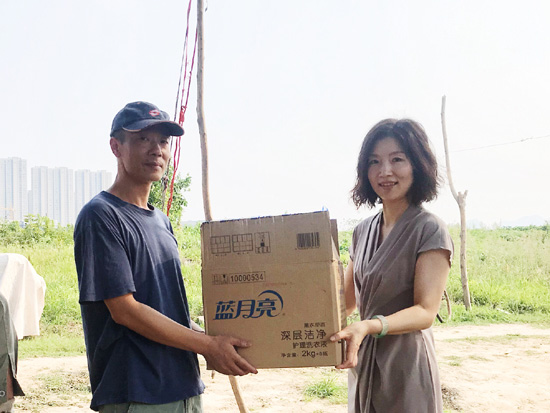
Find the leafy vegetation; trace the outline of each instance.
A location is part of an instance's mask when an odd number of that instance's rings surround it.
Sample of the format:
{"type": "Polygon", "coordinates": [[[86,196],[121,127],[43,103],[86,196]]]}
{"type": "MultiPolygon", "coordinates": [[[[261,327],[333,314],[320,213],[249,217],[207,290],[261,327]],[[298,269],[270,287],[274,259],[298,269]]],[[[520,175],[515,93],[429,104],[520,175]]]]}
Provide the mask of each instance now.
{"type": "MultiPolygon", "coordinates": [[[[183,210],[188,204],[186,199],[184,196],[184,192],[188,191],[191,184],[191,177],[188,175],[184,178],[176,174],[176,178],[174,182],[173,197],[170,209],[169,216],[172,226],[176,227],[180,225],[183,210]]],[[[166,213],[170,190],[170,186],[173,175],[173,166],[170,165],[165,179],[153,182],[149,196],[148,202],[152,205],[166,213]],[[166,184],[166,192],[164,186],[165,182],[166,184]]]]}
{"type": "MultiPolygon", "coordinates": [[[[490,321],[496,319],[503,322],[514,321],[525,321],[532,318],[547,319],[550,312],[550,244],[547,240],[548,226],[527,229],[509,228],[501,228],[493,230],[478,229],[468,231],[467,246],[468,276],[472,302],[474,312],[458,311],[452,316],[457,321],[474,321],[473,317],[490,321]]],[[[456,253],[447,288],[452,300],[458,304],[463,304],[459,262],[459,227],[451,227],[451,234],[455,242],[456,253]]]]}
{"type": "Polygon", "coordinates": [[[203,316],[202,299],[201,264],[200,224],[193,226],[183,226],[175,229],[175,234],[178,242],[182,264],[181,268],[187,294],[191,317],[199,324],[203,324],[198,317],[203,316]]]}
{"type": "MultiPolygon", "coordinates": [[[[548,324],[550,309],[550,245],[547,225],[542,227],[485,229],[472,230],[468,231],[468,274],[473,306],[469,312],[464,309],[458,259],[459,255],[459,229],[455,226],[450,228],[455,244],[455,255],[447,287],[452,303],[452,324],[467,323],[532,322],[548,324]]],[[[47,283],[46,302],[41,321],[42,336],[25,339],[20,342],[20,350],[22,357],[47,355],[80,354],[84,352],[81,324],[77,279],[73,256],[72,227],[55,227],[51,221],[43,217],[30,216],[24,228],[12,223],[0,222],[0,252],[18,253],[27,257],[47,283]]],[[[202,314],[200,225],[175,227],[174,231],[179,245],[183,273],[192,316],[196,322],[202,314]]],[[[347,249],[351,240],[351,231],[339,233],[341,257],[346,264],[349,259],[347,249]]]]}
{"type": "Polygon", "coordinates": [[[0,220],[0,245],[5,246],[31,246],[39,244],[42,245],[66,245],[72,242],[73,226],[69,225],[64,227],[55,225],[53,221],[47,217],[36,215],[27,215],[24,220],[24,224],[22,227],[17,221],[4,221],[0,220]]]}
{"type": "Polygon", "coordinates": [[[304,391],[305,396],[308,398],[319,398],[326,399],[335,404],[343,404],[347,403],[347,374],[341,374],[341,372],[329,372],[320,379],[318,379],[308,384],[304,391]]]}

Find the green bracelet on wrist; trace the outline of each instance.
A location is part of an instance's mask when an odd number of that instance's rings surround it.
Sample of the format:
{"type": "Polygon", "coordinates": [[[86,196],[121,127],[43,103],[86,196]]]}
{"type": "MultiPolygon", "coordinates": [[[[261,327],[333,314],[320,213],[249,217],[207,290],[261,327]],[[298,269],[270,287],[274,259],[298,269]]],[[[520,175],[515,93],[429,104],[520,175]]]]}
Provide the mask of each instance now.
{"type": "Polygon", "coordinates": [[[380,333],[373,336],[376,338],[380,338],[384,337],[387,333],[388,331],[389,325],[385,317],[381,315],[376,315],[371,318],[373,319],[379,319],[382,324],[382,329],[380,333]]]}

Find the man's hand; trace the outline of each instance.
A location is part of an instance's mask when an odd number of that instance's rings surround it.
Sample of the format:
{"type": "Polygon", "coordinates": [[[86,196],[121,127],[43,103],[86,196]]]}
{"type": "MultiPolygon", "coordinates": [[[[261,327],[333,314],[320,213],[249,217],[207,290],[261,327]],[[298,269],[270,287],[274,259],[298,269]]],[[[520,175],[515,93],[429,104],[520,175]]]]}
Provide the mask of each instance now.
{"type": "Polygon", "coordinates": [[[208,345],[204,352],[201,352],[210,366],[215,370],[223,374],[237,376],[242,376],[251,373],[256,374],[257,370],[241,356],[236,352],[236,347],[246,348],[251,344],[243,340],[228,336],[209,336],[210,340],[208,345]]]}

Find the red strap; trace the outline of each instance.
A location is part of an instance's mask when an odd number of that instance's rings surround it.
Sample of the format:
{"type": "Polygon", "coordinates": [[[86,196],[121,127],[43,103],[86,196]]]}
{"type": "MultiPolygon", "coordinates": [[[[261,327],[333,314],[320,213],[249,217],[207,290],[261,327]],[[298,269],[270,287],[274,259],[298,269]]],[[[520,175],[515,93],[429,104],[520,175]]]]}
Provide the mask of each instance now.
{"type": "MultiPolygon", "coordinates": [[[[195,33],[195,37],[194,46],[189,74],[189,78],[187,80],[188,52],[188,38],[190,13],[192,0],[190,0],[189,3],[187,13],[187,26],[185,36],[183,57],[182,58],[182,68],[180,74],[180,81],[178,84],[178,92],[176,100],[176,109],[179,101],[181,102],[178,123],[183,127],[188,102],[194,64],[197,45],[197,29],[195,33]],[[183,85],[181,89],[181,100],[179,100],[179,90],[181,82],[181,76],[183,72],[183,85]]],[[[175,179],[179,167],[181,144],[181,136],[177,136],[174,140],[175,141],[173,157],[173,173],[170,184],[170,190],[166,214],[169,215],[170,209],[172,204],[175,179]]]]}

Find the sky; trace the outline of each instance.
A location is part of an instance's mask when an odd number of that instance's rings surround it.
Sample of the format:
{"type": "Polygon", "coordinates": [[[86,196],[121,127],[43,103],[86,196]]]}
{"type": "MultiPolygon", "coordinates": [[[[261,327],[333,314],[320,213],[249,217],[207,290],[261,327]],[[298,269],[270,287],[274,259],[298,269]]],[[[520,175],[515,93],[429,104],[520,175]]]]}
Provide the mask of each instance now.
{"type": "MultiPolygon", "coordinates": [[[[411,117],[425,127],[440,164],[441,173],[446,176],[441,120],[441,97],[446,95],[446,120],[453,182],[457,191],[467,191],[466,212],[468,220],[491,226],[517,222],[540,223],[550,219],[549,163],[550,149],[550,2],[544,1],[435,0],[431,1],[208,0],[204,20],[205,39],[204,100],[210,164],[210,196],[214,220],[326,210],[344,226],[374,213],[365,207],[357,210],[350,200],[361,141],[370,128],[381,119],[411,117]]],[[[28,167],[39,166],[116,171],[116,161],[109,148],[109,133],[113,116],[128,102],[139,100],[151,101],[172,115],[174,111],[182,55],[188,1],[92,0],[87,2],[22,0],[0,2],[0,120],[3,127],[0,157],[26,158],[28,167]]],[[[180,173],[193,177],[183,220],[203,220],[199,134],[196,119],[196,70],[195,66],[181,149],[180,173]]],[[[437,200],[425,206],[450,224],[460,221],[458,207],[446,183],[437,200]]],[[[193,38],[196,14],[193,0],[190,33],[193,38]]]]}

